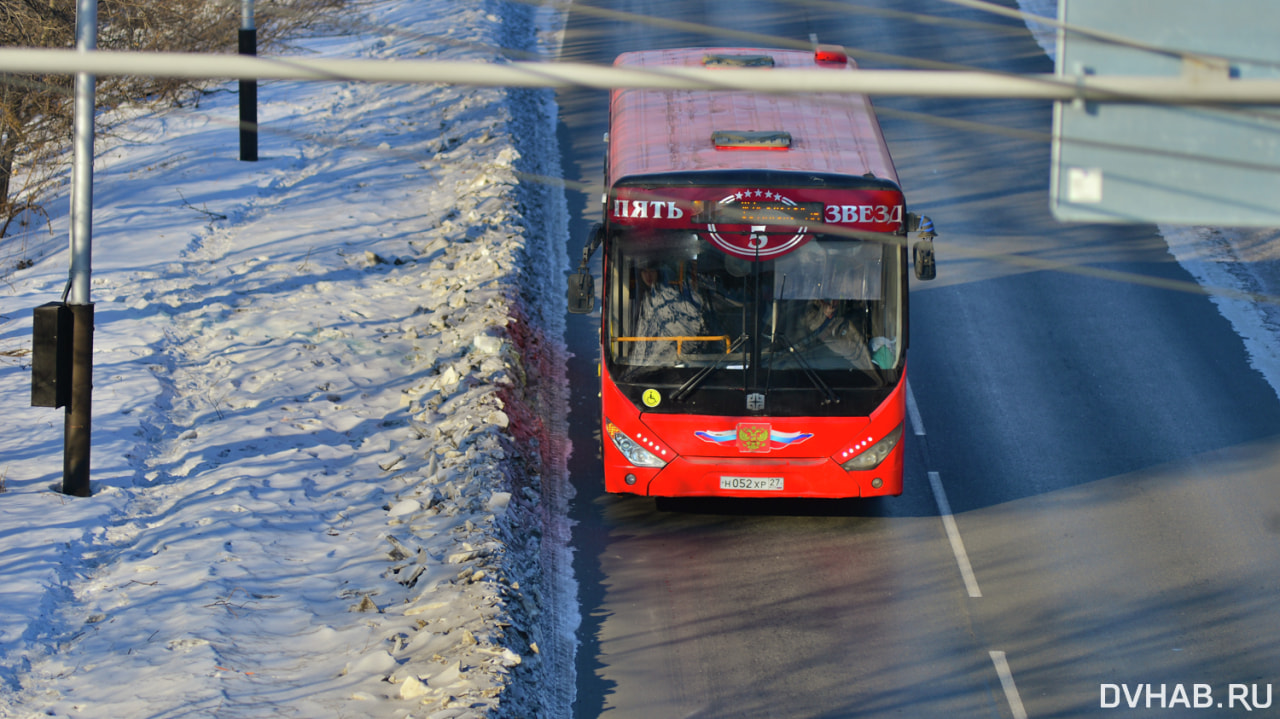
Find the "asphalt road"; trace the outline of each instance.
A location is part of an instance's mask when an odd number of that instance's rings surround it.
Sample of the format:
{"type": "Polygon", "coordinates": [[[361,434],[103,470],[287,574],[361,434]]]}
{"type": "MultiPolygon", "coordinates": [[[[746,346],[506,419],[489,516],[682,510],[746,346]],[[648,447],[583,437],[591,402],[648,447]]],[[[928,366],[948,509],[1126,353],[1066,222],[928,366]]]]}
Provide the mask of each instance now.
{"type": "MultiPolygon", "coordinates": [[[[1059,225],[1048,212],[1050,106],[1033,102],[888,98],[875,101],[912,210],[931,216],[938,227],[938,281],[912,285],[910,379],[918,415],[908,439],[906,490],[903,497],[863,502],[666,502],[601,494],[595,318],[570,317],[572,478],[577,491],[574,539],[583,621],[579,634],[577,717],[1074,717],[1093,714],[1234,716],[1280,692],[1280,476],[1280,401],[1249,363],[1242,341],[1204,295],[1178,289],[1193,280],[1174,261],[1153,226],[1059,225]]],[[[1051,64],[1020,23],[939,2],[870,0],[861,5],[928,15],[928,22],[822,2],[620,0],[600,7],[647,16],[649,21],[603,16],[580,4],[572,11],[561,59],[605,63],[622,51],[686,45],[768,44],[738,35],[693,32],[671,20],[801,41],[816,38],[864,51],[1008,72],[1050,72],[1051,64]]],[[[598,220],[606,94],[578,90],[560,94],[562,158],[573,216],[570,257],[578,258],[588,223],[598,220]]],[[[869,54],[865,67],[904,67],[904,63],[869,54]]]]}

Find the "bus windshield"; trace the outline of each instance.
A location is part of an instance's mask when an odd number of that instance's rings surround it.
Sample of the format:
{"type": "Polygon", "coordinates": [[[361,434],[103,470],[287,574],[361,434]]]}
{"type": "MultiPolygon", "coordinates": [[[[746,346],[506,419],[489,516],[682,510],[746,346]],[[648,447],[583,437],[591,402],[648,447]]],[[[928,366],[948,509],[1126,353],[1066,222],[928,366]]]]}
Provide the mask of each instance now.
{"type": "Polygon", "coordinates": [[[879,388],[896,380],[903,360],[903,250],[891,235],[883,242],[817,234],[787,253],[770,259],[744,259],[721,251],[692,230],[620,228],[611,243],[606,280],[607,356],[621,383],[683,384],[696,376],[700,386],[766,391],[771,388],[879,388]]]}

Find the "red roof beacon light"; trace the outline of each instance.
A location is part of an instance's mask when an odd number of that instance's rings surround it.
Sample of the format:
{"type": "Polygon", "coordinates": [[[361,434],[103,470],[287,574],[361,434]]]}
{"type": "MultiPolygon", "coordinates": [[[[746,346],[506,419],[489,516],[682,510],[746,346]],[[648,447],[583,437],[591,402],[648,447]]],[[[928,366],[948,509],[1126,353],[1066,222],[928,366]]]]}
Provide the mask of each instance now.
{"type": "Polygon", "coordinates": [[[815,62],[820,65],[833,65],[844,66],[848,64],[848,56],[843,47],[838,45],[818,45],[815,49],[815,62]]]}

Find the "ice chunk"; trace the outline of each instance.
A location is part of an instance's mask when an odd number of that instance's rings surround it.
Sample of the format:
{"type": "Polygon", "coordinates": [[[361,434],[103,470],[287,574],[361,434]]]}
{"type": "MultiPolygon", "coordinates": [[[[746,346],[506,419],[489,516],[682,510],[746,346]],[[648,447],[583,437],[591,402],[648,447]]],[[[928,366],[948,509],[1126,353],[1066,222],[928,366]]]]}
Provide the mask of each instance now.
{"type": "Polygon", "coordinates": [[[389,517],[398,517],[410,514],[419,511],[422,507],[421,503],[415,499],[405,499],[395,504],[389,511],[389,517]]]}
{"type": "Polygon", "coordinates": [[[486,508],[490,511],[494,511],[505,510],[509,503],[512,496],[510,492],[494,492],[487,501],[486,508]]]}
{"type": "Polygon", "coordinates": [[[410,676],[400,683],[399,695],[402,699],[409,700],[421,697],[428,693],[428,689],[426,685],[415,676],[410,676]]]}
{"type": "Polygon", "coordinates": [[[476,350],[484,354],[493,355],[501,351],[502,343],[500,338],[482,334],[477,336],[473,341],[473,345],[476,350]]]}

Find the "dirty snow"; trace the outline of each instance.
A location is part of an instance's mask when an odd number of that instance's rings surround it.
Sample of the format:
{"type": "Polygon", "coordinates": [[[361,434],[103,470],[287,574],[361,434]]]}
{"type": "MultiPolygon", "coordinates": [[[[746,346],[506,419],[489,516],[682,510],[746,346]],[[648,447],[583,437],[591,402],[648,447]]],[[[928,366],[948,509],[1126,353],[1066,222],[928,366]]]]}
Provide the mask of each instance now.
{"type": "MultiPolygon", "coordinates": [[[[63,410],[29,407],[31,308],[60,298],[68,275],[66,197],[49,202],[50,222],[19,238],[35,266],[10,273],[0,291],[0,481],[0,717],[373,717],[564,716],[571,704],[576,589],[569,573],[564,421],[567,406],[561,296],[566,214],[560,188],[521,178],[559,175],[550,93],[425,86],[274,82],[260,86],[261,162],[238,162],[237,99],[230,84],[177,111],[137,114],[97,142],[92,299],[96,305],[91,499],[61,495],[63,410]]],[[[554,39],[555,17],[516,3],[387,0],[360,4],[347,34],[299,39],[302,51],[325,56],[495,60],[554,39]]]]}

